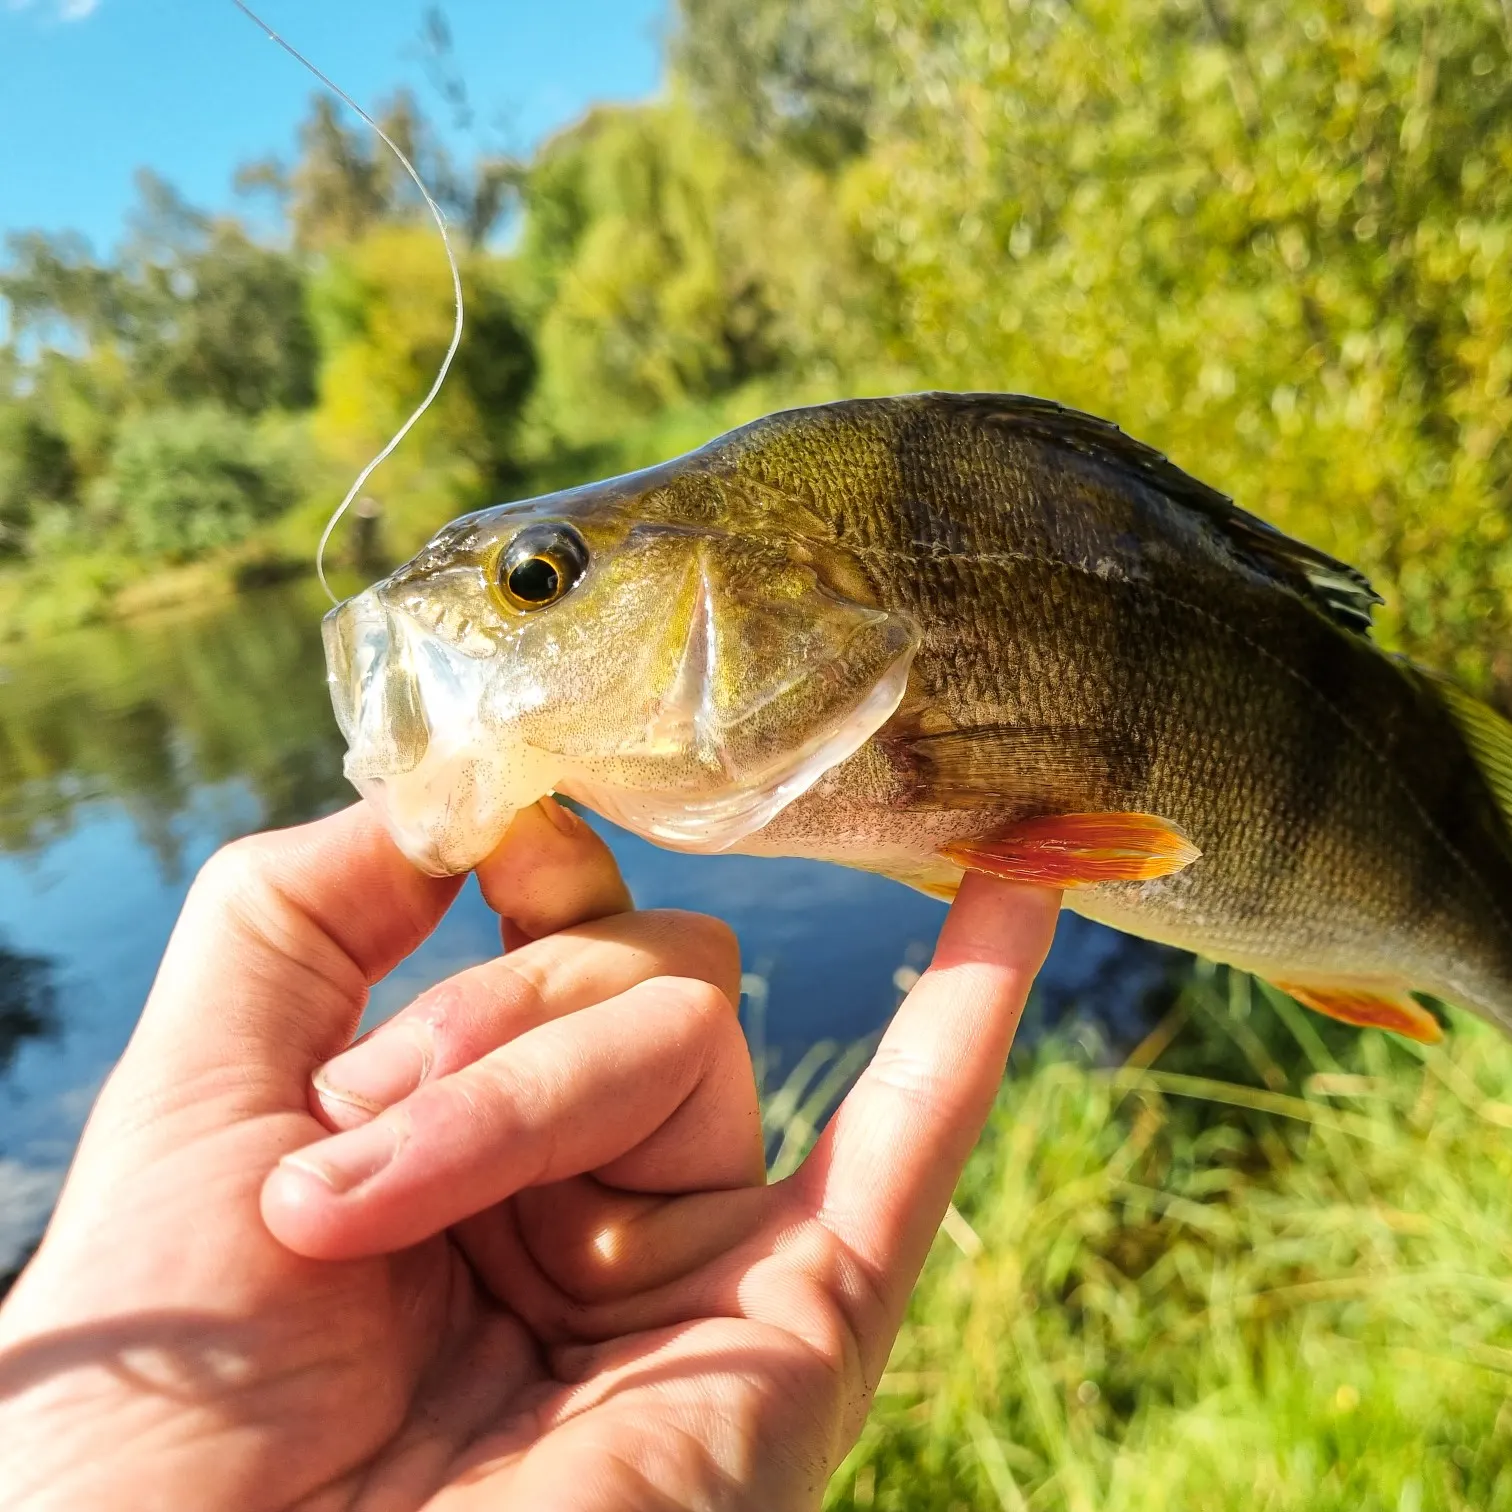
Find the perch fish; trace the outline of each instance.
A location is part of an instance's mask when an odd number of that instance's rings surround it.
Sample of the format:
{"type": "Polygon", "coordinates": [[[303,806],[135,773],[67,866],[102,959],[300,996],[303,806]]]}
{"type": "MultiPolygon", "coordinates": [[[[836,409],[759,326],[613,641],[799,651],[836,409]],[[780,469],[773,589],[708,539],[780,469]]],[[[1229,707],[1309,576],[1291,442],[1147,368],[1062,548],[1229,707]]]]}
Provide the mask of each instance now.
{"type": "Polygon", "coordinates": [[[346,770],[415,863],[437,874],[467,870],[496,846],[516,809],[555,791],[648,838],[675,849],[815,857],[880,873],[946,898],[969,870],[1066,889],[1066,905],[1093,919],[1258,973],[1324,1014],[1432,1040],[1439,1024],[1410,994],[1429,993],[1512,1027],[1512,725],[1440,678],[1379,650],[1368,635],[1375,594],[1357,571],[1276,531],[1110,424],[1040,399],[936,393],[836,403],[773,414],[648,471],[467,515],[446,526],[411,562],[327,615],[325,637],[332,702],[349,747],[346,770]]]}

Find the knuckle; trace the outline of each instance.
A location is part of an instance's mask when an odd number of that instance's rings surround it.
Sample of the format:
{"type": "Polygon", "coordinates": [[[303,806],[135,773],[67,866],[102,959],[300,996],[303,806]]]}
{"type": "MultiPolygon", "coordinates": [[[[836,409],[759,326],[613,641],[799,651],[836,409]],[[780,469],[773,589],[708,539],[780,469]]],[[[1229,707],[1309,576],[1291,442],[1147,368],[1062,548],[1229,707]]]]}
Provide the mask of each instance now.
{"type": "Polygon", "coordinates": [[[483,1133],[492,1137],[521,1139],[525,1131],[523,1127],[542,1096],[527,1068],[522,1068],[502,1056],[490,1055],[460,1069],[444,1080],[435,1084],[437,1096],[446,1095],[465,1126],[475,1133],[483,1133]]]}
{"type": "Polygon", "coordinates": [[[508,957],[471,967],[424,990],[406,1011],[436,1034],[446,1032],[455,1036],[461,1046],[473,1046],[479,1054],[497,1047],[501,1025],[511,1022],[534,1023],[545,1017],[545,995],[550,983],[543,989],[541,972],[529,964],[508,957]]]}
{"type": "Polygon", "coordinates": [[[832,1381],[857,1380],[863,1375],[863,1364],[889,1313],[887,1299],[876,1276],[849,1245],[820,1218],[800,1225],[787,1236],[783,1247],[793,1274],[792,1306],[787,1314],[795,1335],[832,1381]]]}
{"type": "Polygon", "coordinates": [[[704,978],[724,990],[726,995],[737,994],[740,975],[740,947],[734,931],[723,920],[701,913],[677,910],[659,910],[649,916],[664,941],[663,955],[676,965],[675,975],[704,978]]]}
{"type": "Polygon", "coordinates": [[[940,1068],[925,1058],[909,1050],[890,1046],[884,1041],[865,1072],[865,1078],[872,1086],[887,1089],[911,1103],[926,1105],[933,1103],[942,1090],[944,1080],[940,1068]]]}
{"type": "MultiPolygon", "coordinates": [[[[189,891],[171,949],[198,951],[212,938],[221,949],[240,952],[242,985],[278,964],[277,969],[292,970],[300,992],[321,994],[320,998],[304,1000],[306,1010],[312,1001],[350,1001],[363,987],[362,972],[314,916],[300,905],[297,890],[297,865],[292,865],[287,836],[274,832],[247,836],[230,842],[212,854],[198,872],[189,891]]],[[[291,1019],[316,1027],[321,1023],[319,1014],[291,1013],[291,1019]]]]}
{"type": "Polygon", "coordinates": [[[196,876],[186,901],[186,911],[209,916],[216,926],[246,933],[274,944],[282,944],[285,931],[280,925],[281,909],[274,854],[264,835],[253,835],[230,842],[211,854],[196,876]]]}
{"type": "Polygon", "coordinates": [[[596,1231],[568,1237],[550,1252],[547,1268],[550,1278],[573,1304],[589,1306],[617,1299],[633,1288],[633,1280],[627,1281],[626,1266],[612,1248],[619,1236],[603,1226],[596,1231]]]}
{"type": "Polygon", "coordinates": [[[676,917],[687,932],[691,942],[710,955],[729,962],[739,963],[739,945],[733,929],[724,921],[711,915],[693,912],[677,912],[676,917]]]}
{"type": "Polygon", "coordinates": [[[250,887],[260,888],[266,885],[270,868],[264,836],[254,835],[233,840],[217,849],[202,866],[195,880],[195,890],[216,899],[241,896],[250,887]]]}
{"type": "Polygon", "coordinates": [[[886,1342],[878,1350],[878,1342],[886,1333],[891,1309],[884,1281],[856,1251],[822,1222],[813,1226],[817,1231],[809,1276],[818,1296],[830,1302],[830,1308],[816,1307],[805,1339],[812,1351],[840,1378],[858,1380],[868,1376],[867,1361],[874,1358],[878,1369],[886,1353],[886,1342]]]}
{"type": "Polygon", "coordinates": [[[644,989],[682,1016],[697,1023],[722,1021],[732,1013],[730,1000],[719,987],[700,977],[667,975],[652,978],[644,984],[644,989]]]}
{"type": "Polygon", "coordinates": [[[717,979],[738,982],[740,974],[740,947],[734,930],[722,920],[706,915],[692,915],[697,922],[699,944],[710,962],[711,972],[717,979]]]}

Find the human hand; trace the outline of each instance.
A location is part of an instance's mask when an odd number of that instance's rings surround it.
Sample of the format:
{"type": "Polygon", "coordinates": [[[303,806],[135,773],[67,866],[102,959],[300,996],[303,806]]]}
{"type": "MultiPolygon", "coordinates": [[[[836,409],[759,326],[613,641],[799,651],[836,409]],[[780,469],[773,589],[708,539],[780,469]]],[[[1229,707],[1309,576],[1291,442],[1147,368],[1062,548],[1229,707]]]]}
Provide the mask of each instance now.
{"type": "Polygon", "coordinates": [[[696,915],[635,913],[606,849],[582,822],[549,805],[525,813],[479,877],[514,949],[431,990],[344,1056],[368,988],[429,934],[459,886],[413,872],[361,806],[310,826],[237,843],[210,864],[193,889],[135,1036],[96,1105],[46,1240],[0,1313],[0,1497],[8,1508],[471,1509],[810,1508],[858,1432],[915,1278],[997,1086],[1025,995],[1053,932],[1057,896],[972,876],[951,913],[932,965],[898,1013],[872,1063],[798,1173],[766,1187],[753,1077],[733,1009],[739,969],[728,930],[696,915]]]}

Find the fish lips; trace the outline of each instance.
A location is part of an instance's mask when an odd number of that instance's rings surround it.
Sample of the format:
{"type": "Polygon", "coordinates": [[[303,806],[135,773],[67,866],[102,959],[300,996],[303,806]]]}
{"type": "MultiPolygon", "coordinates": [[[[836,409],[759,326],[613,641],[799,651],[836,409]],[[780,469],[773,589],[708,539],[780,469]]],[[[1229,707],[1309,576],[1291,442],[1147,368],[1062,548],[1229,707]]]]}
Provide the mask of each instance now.
{"type": "Polygon", "coordinates": [[[376,593],[370,590],[340,604],[326,615],[322,627],[329,691],[337,723],[349,747],[344,767],[349,779],[395,777],[418,767],[430,743],[430,726],[411,655],[412,638],[405,634],[376,593]]]}
{"type": "MultiPolygon", "coordinates": [[[[417,868],[435,875],[455,875],[477,865],[497,846],[516,811],[552,791],[560,764],[553,757],[519,742],[479,741],[478,712],[498,696],[496,669],[486,660],[466,655],[430,633],[371,589],[331,611],[322,626],[333,709],[349,748],[343,771],[359,792],[377,809],[394,841],[417,868]]],[[[528,686],[513,690],[524,705],[530,703],[528,686]]]]}

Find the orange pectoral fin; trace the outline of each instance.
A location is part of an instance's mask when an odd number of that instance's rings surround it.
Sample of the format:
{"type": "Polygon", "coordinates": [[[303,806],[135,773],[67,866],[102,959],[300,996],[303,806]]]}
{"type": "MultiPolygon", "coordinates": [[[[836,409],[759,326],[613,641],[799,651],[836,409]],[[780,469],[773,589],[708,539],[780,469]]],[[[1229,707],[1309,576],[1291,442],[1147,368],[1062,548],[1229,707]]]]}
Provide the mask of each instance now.
{"type": "Polygon", "coordinates": [[[1406,995],[1393,996],[1347,987],[1311,987],[1277,982],[1277,987],[1309,1009],[1357,1027],[1374,1027],[1384,1029],[1421,1043],[1432,1044],[1442,1041],[1443,1031],[1437,1019],[1417,1002],[1406,995]]]}
{"type": "Polygon", "coordinates": [[[1046,816],[1023,821],[996,835],[941,846],[940,853],[956,865],[1010,880],[1060,889],[1108,882],[1147,881],[1180,871],[1201,855],[1181,828],[1167,820],[1143,813],[1086,813],[1046,816]]]}

